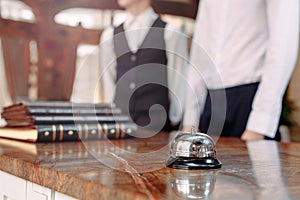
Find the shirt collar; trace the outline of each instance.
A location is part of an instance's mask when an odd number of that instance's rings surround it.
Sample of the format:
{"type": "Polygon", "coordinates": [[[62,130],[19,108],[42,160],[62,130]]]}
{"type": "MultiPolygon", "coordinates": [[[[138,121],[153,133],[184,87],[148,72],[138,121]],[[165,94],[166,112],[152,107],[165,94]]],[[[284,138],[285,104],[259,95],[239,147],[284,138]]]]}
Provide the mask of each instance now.
{"type": "Polygon", "coordinates": [[[134,16],[129,13],[128,14],[126,19],[124,23],[124,29],[126,30],[130,29],[131,25],[134,23],[138,23],[140,27],[146,27],[151,26],[154,21],[158,16],[154,11],[152,7],[150,7],[145,10],[145,11],[141,13],[137,16],[134,16]]]}

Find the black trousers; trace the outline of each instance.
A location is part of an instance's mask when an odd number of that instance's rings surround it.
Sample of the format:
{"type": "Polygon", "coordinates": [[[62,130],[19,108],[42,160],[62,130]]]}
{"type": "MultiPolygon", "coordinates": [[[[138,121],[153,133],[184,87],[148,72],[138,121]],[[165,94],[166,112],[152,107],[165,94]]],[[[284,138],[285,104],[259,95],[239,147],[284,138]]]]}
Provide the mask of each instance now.
{"type": "MultiPolygon", "coordinates": [[[[210,135],[219,135],[225,137],[241,137],[246,128],[247,123],[249,115],[251,111],[252,105],[253,100],[257,90],[259,83],[253,83],[227,88],[225,90],[221,89],[213,90],[209,90],[207,96],[203,112],[201,114],[199,127],[201,132],[207,133],[210,135]]],[[[275,140],[280,141],[279,127],[278,127],[275,138],[265,137],[265,139],[275,140]]]]}

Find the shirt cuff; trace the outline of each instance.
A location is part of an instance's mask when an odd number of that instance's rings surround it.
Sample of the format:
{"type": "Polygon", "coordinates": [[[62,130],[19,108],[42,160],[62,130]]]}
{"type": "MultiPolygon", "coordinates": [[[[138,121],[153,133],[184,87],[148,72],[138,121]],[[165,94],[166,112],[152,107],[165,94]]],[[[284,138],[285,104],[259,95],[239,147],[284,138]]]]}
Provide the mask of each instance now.
{"type": "Polygon", "coordinates": [[[198,129],[200,114],[199,116],[199,111],[196,109],[192,109],[190,110],[186,110],[185,114],[184,115],[183,122],[183,126],[194,126],[196,130],[198,129]]]}
{"type": "Polygon", "coordinates": [[[279,117],[277,115],[273,115],[273,116],[263,113],[255,112],[252,111],[248,119],[247,128],[245,129],[250,130],[256,132],[269,137],[274,138],[277,130],[278,128],[279,117]]]}

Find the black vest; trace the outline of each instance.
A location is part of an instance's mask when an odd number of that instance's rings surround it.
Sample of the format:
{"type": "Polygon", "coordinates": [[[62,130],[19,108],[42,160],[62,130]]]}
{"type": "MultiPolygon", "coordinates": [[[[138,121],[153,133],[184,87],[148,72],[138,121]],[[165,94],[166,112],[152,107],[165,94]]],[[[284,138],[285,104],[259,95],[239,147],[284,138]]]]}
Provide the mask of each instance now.
{"type": "Polygon", "coordinates": [[[122,109],[124,113],[130,115],[132,119],[137,125],[141,126],[145,129],[160,131],[161,130],[167,130],[169,127],[169,97],[167,73],[167,58],[165,49],[164,30],[166,24],[159,17],[153,24],[140,47],[136,53],[132,53],[128,45],[122,24],[114,29],[114,49],[117,60],[117,73],[115,97],[115,104],[122,109]],[[149,108],[157,103],[160,107],[155,106],[150,109],[149,108]]]}

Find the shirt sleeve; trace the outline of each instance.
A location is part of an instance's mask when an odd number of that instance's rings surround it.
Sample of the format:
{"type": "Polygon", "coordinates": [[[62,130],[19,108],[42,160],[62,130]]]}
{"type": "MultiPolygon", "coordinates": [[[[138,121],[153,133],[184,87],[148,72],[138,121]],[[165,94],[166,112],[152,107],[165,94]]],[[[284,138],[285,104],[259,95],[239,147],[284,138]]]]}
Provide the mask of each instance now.
{"type": "MultiPolygon", "coordinates": [[[[201,26],[200,19],[198,13],[197,17],[192,41],[191,46],[189,62],[187,69],[187,75],[188,84],[185,90],[185,97],[186,99],[185,104],[185,108],[183,120],[183,126],[186,127],[194,126],[197,130],[199,123],[200,119],[200,115],[204,107],[205,100],[207,93],[207,88],[206,83],[203,76],[204,69],[209,71],[213,67],[212,62],[208,54],[203,48],[200,41],[200,34],[201,26]]],[[[198,10],[202,9],[200,3],[198,9],[198,10]]]]}
{"type": "Polygon", "coordinates": [[[116,57],[114,52],[113,43],[113,27],[108,27],[110,28],[105,29],[101,37],[99,46],[100,60],[100,70],[101,68],[100,80],[102,84],[103,90],[102,89],[103,94],[101,95],[102,97],[102,101],[104,102],[108,102],[108,103],[112,102],[115,94],[115,90],[116,70],[116,57]]]}
{"type": "Polygon", "coordinates": [[[185,104],[185,86],[187,81],[186,78],[186,70],[188,59],[187,40],[188,36],[182,32],[179,28],[169,23],[165,26],[165,33],[164,37],[166,44],[166,51],[168,63],[167,65],[168,69],[168,82],[170,102],[170,106],[169,115],[171,123],[175,125],[179,123],[182,118],[185,104]]]}
{"type": "Polygon", "coordinates": [[[278,124],[281,112],[282,99],[296,62],[298,49],[299,31],[299,0],[266,0],[266,10],[269,33],[268,43],[261,81],[252,106],[252,110],[249,117],[247,125],[247,129],[257,132],[270,137],[274,137],[278,124]]]}
{"type": "Polygon", "coordinates": [[[183,126],[186,127],[194,126],[197,130],[199,124],[200,116],[204,106],[205,100],[207,93],[207,87],[203,78],[202,75],[201,69],[198,65],[205,65],[203,61],[203,57],[207,57],[203,50],[200,46],[196,41],[198,36],[199,35],[195,34],[195,38],[193,40],[191,49],[190,60],[189,64],[187,68],[187,75],[188,84],[185,90],[185,109],[183,121],[183,126]]]}

